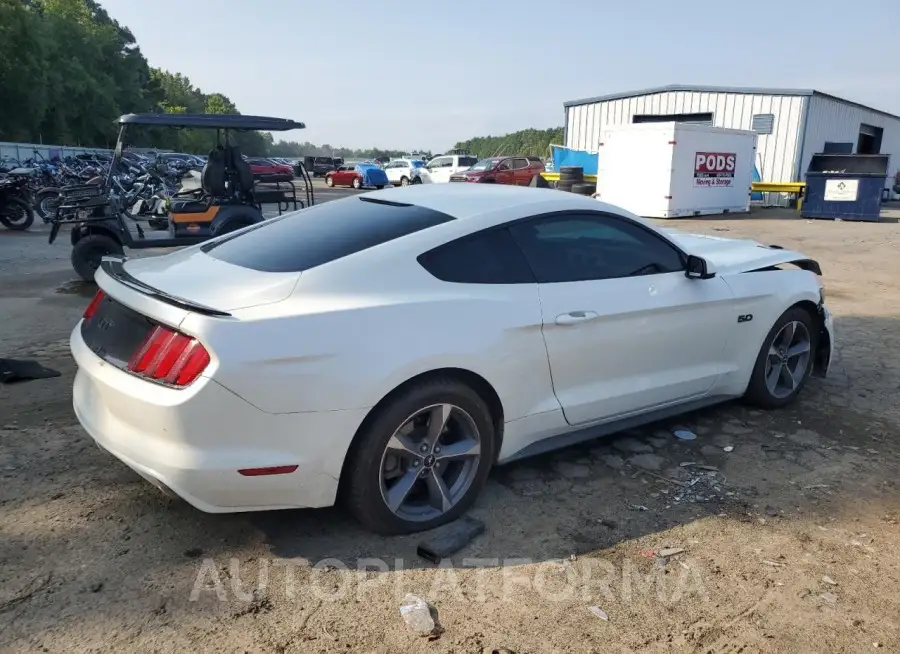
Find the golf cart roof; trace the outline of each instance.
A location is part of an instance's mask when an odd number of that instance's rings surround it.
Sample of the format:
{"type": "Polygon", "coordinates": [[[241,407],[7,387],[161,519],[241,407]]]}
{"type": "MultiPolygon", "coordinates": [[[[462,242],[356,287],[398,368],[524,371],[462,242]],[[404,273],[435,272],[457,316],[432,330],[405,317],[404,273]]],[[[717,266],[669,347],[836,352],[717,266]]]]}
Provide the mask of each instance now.
{"type": "Polygon", "coordinates": [[[144,114],[128,114],[120,116],[117,122],[121,125],[142,125],[172,127],[245,130],[276,131],[283,131],[306,128],[304,123],[280,118],[234,114],[160,114],[146,113],[144,114]]]}

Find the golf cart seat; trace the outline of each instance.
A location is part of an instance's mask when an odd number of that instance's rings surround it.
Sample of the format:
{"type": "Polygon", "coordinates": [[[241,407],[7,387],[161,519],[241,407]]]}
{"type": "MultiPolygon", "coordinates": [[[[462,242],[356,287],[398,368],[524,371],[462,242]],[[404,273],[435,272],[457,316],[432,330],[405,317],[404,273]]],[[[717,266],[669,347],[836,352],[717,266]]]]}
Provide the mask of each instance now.
{"type": "Polygon", "coordinates": [[[225,154],[223,148],[217,148],[209,152],[208,160],[201,173],[201,189],[205,197],[201,199],[177,200],[172,203],[171,208],[172,213],[201,213],[207,211],[215,199],[223,197],[226,192],[226,171],[225,154]]]}
{"type": "Polygon", "coordinates": [[[210,206],[209,202],[205,200],[180,200],[178,201],[174,201],[171,206],[171,211],[178,214],[189,213],[202,213],[208,210],[210,206]]]}
{"type": "Polygon", "coordinates": [[[250,166],[243,158],[238,146],[231,146],[226,148],[225,153],[225,161],[227,166],[233,173],[232,181],[236,191],[241,194],[245,194],[250,193],[253,189],[254,180],[250,166]]]}

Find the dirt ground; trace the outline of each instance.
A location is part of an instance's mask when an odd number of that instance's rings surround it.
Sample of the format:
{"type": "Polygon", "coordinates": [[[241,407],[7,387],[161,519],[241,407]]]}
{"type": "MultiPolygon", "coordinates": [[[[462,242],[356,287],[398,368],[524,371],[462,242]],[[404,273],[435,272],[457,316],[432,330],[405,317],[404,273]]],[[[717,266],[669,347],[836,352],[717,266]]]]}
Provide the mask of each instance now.
{"type": "Polygon", "coordinates": [[[0,233],[0,356],[38,359],[62,377],[0,388],[0,652],[491,652],[691,652],[715,654],[900,651],[900,407],[896,401],[900,379],[900,225],[808,221],[781,210],[763,210],[748,218],[680,221],[678,227],[730,237],[746,236],[800,250],[822,262],[829,304],[836,316],[837,354],[828,380],[811,380],[799,402],[782,411],[760,412],[733,404],[495,470],[472,514],[486,522],[486,532],[455,557],[435,567],[416,556],[417,537],[381,538],[364,532],[338,509],[208,516],[161,494],[122,464],[101,452],[77,426],[69,401],[74,368],[66,339],[93,291],[73,281],[65,242],[48,247],[43,227],[28,234],[0,233]],[[437,637],[419,638],[406,629],[398,610],[407,591],[431,601],[443,632],[437,637]],[[698,434],[696,441],[677,440],[670,431],[680,425],[698,434]]]}

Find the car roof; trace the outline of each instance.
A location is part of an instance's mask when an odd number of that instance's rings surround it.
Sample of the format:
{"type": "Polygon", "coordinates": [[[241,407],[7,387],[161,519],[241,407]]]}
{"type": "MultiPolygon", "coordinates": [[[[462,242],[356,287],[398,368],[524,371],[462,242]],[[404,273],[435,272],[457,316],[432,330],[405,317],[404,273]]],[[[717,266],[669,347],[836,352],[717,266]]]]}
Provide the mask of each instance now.
{"type": "Polygon", "coordinates": [[[495,222],[499,224],[510,219],[506,210],[520,209],[524,214],[529,213],[528,206],[535,205],[535,212],[574,210],[608,211],[612,213],[629,215],[619,208],[588,197],[556,190],[496,184],[449,184],[424,184],[395,189],[387,189],[366,194],[370,198],[384,201],[408,203],[445,213],[461,220],[484,218],[484,224],[478,227],[486,227],[495,222]]]}

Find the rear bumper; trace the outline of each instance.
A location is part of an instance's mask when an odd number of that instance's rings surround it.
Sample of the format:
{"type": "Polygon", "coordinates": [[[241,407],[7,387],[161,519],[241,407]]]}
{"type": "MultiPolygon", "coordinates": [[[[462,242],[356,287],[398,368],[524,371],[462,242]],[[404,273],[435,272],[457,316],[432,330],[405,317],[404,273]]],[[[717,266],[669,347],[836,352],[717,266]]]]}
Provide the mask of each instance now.
{"type": "Polygon", "coordinates": [[[266,414],[209,378],[201,378],[186,389],[170,389],[135,377],[98,358],[81,339],[80,322],[71,335],[71,348],[78,367],[73,389],[73,407],[80,423],[97,444],[158,487],[165,488],[202,511],[214,513],[327,506],[334,504],[342,462],[355,432],[365,416],[365,410],[284,414],[266,414]],[[289,474],[262,476],[242,476],[239,469],[298,465],[297,470],[289,474]]]}

